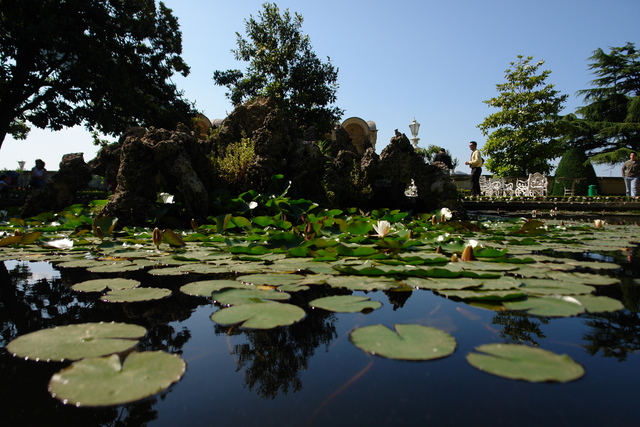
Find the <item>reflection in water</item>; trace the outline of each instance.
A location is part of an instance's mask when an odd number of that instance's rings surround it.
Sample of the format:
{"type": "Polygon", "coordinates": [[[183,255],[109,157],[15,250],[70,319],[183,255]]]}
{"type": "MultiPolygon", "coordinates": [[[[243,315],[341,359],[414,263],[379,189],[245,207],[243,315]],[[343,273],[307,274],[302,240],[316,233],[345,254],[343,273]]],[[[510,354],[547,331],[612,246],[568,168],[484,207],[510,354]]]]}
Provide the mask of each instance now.
{"type": "Polygon", "coordinates": [[[536,347],[540,346],[538,340],[546,337],[540,328],[540,324],[549,324],[548,318],[530,316],[522,313],[510,311],[498,311],[491,322],[504,328],[500,332],[500,336],[505,339],[505,343],[522,344],[528,344],[536,347]]]}
{"type": "MultiPolygon", "coordinates": [[[[99,277],[81,269],[60,269],[60,277],[34,278],[29,263],[20,263],[9,269],[0,261],[0,338],[2,346],[22,334],[59,325],[83,322],[110,321],[133,323],[146,327],[149,331],[139,346],[139,350],[160,350],[182,354],[193,333],[184,325],[197,307],[213,304],[206,299],[188,296],[177,290],[185,283],[196,280],[205,280],[204,276],[157,277],[143,272],[124,273],[118,276],[140,280],[144,285],[170,288],[174,292],[170,298],[149,303],[109,304],[98,301],[95,294],[76,293],[68,288],[71,284],[99,277]]],[[[263,331],[249,331],[212,324],[217,336],[231,335],[244,337],[244,342],[230,349],[237,362],[237,369],[244,374],[244,382],[252,393],[264,399],[275,399],[303,391],[302,374],[314,368],[311,360],[321,346],[327,348],[337,336],[338,315],[321,310],[307,310],[307,318],[292,326],[263,331]]],[[[1,420],[8,425],[44,425],[53,420],[64,420],[71,425],[93,426],[104,425],[143,425],[158,419],[156,407],[170,396],[174,389],[170,389],[155,397],[131,404],[107,408],[77,408],[65,406],[49,395],[45,387],[51,375],[67,365],[19,360],[0,350],[0,374],[3,380],[0,390],[0,402],[9,409],[1,420]]],[[[583,316],[590,330],[583,334],[584,348],[591,355],[601,354],[623,361],[640,349],[640,319],[637,313],[640,289],[631,279],[621,287],[599,287],[599,292],[623,300],[627,311],[583,316]]],[[[551,329],[550,319],[515,312],[499,311],[491,314],[493,324],[501,326],[500,335],[505,342],[542,346],[546,338],[545,328],[551,329]]],[[[412,292],[385,292],[388,299],[387,310],[393,313],[389,325],[406,312],[417,309],[406,302],[414,294],[420,301],[428,291],[412,292]]],[[[314,286],[310,290],[294,294],[290,302],[306,309],[309,301],[320,296],[350,292],[314,286]]],[[[385,366],[395,368],[411,366],[419,370],[426,365],[405,363],[393,364],[383,361],[371,369],[372,358],[363,371],[369,375],[385,366]]],[[[343,387],[316,403],[322,408],[334,403],[333,398],[343,387]]],[[[453,362],[439,361],[440,367],[453,362]]],[[[431,295],[441,301],[446,304],[446,299],[431,295]]],[[[475,322],[488,321],[486,317],[475,322]]]]}
{"type": "Polygon", "coordinates": [[[232,353],[237,357],[238,369],[244,371],[245,382],[249,388],[262,397],[273,399],[280,393],[298,392],[302,389],[301,373],[307,370],[309,360],[314,354],[316,349],[322,345],[328,347],[331,341],[336,337],[335,323],[335,315],[321,310],[312,310],[307,312],[307,316],[303,321],[287,327],[263,331],[241,331],[233,327],[224,327],[216,325],[216,334],[244,334],[248,342],[234,346],[232,353]]]}

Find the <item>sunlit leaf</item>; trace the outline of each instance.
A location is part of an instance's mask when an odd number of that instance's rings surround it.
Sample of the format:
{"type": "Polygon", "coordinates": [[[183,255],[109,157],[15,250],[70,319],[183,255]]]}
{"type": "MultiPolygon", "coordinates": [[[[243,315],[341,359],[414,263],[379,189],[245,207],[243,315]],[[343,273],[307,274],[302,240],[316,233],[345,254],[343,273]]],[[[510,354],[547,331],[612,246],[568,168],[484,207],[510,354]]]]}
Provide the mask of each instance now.
{"type": "Polygon", "coordinates": [[[110,278],[108,279],[95,279],[77,283],[71,287],[73,290],[81,292],[101,292],[108,288],[113,290],[118,289],[128,289],[137,287],[141,284],[137,280],[121,278],[110,278]]]}
{"type": "Polygon", "coordinates": [[[373,325],[355,329],[350,334],[351,341],[359,348],[369,353],[393,359],[416,360],[430,360],[444,357],[453,353],[457,345],[456,340],[450,334],[435,328],[426,326],[409,324],[396,324],[394,331],[383,325],[373,325]]]}
{"type": "Polygon", "coordinates": [[[122,323],[84,323],[57,327],[38,331],[20,336],[7,345],[7,350],[15,356],[41,361],[53,361],[76,360],[83,358],[102,356],[127,350],[135,346],[140,338],[146,334],[146,329],[140,326],[122,323]]]}
{"type": "Polygon", "coordinates": [[[291,325],[303,319],[306,315],[305,311],[299,307],[291,304],[270,302],[263,302],[254,304],[245,304],[237,305],[221,309],[211,316],[211,320],[222,325],[229,325],[240,324],[241,327],[252,329],[269,329],[281,326],[291,325]]]}
{"type": "Polygon", "coordinates": [[[501,377],[532,382],[544,382],[551,381],[564,383],[578,379],[584,375],[584,368],[566,355],[559,355],[543,349],[516,344],[486,344],[475,348],[476,353],[468,353],[467,360],[470,364],[478,369],[501,377]]]}
{"type": "Polygon", "coordinates": [[[122,364],[118,355],[90,358],[79,361],[53,375],[49,383],[49,390],[52,396],[66,403],[78,406],[104,406],[117,405],[136,401],[156,394],[166,389],[181,379],[186,369],[186,364],[180,356],[160,351],[151,351],[147,352],[132,352],[122,364]]]}
{"type": "Polygon", "coordinates": [[[165,288],[139,287],[140,288],[122,289],[118,289],[107,292],[101,299],[103,301],[113,303],[134,302],[138,302],[156,300],[165,298],[171,296],[171,290],[165,288]]]}
{"type": "Polygon", "coordinates": [[[362,296],[346,295],[335,295],[337,296],[332,296],[315,299],[309,302],[310,307],[325,309],[329,311],[351,313],[375,310],[383,305],[378,301],[372,301],[370,298],[362,296]]]}

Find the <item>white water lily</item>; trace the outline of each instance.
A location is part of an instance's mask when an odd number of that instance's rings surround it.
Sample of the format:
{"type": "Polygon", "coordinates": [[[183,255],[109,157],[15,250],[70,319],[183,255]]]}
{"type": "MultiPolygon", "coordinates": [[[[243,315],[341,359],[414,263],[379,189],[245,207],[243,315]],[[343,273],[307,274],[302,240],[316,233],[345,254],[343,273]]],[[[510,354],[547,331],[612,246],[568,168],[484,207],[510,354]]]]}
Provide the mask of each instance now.
{"type": "Polygon", "coordinates": [[[174,203],[174,195],[167,193],[163,192],[159,192],[158,195],[157,202],[161,203],[170,204],[174,203]]]}
{"type": "Polygon", "coordinates": [[[438,236],[437,241],[441,242],[448,238],[451,235],[448,233],[444,233],[446,234],[440,235],[438,236]]]}
{"type": "Polygon", "coordinates": [[[452,213],[450,209],[445,207],[440,210],[440,214],[441,222],[443,222],[452,218],[452,213]]]}
{"type": "Polygon", "coordinates": [[[384,220],[379,220],[376,224],[372,225],[377,233],[378,237],[383,237],[387,235],[391,230],[391,225],[388,221],[384,220]]]}
{"type": "Polygon", "coordinates": [[[64,239],[53,240],[46,243],[45,246],[49,247],[53,247],[59,249],[71,249],[73,246],[73,242],[72,240],[67,238],[62,238],[64,239]]]}
{"type": "Polygon", "coordinates": [[[479,244],[479,242],[477,240],[469,239],[467,243],[467,245],[472,246],[470,247],[476,248],[479,244]]]}

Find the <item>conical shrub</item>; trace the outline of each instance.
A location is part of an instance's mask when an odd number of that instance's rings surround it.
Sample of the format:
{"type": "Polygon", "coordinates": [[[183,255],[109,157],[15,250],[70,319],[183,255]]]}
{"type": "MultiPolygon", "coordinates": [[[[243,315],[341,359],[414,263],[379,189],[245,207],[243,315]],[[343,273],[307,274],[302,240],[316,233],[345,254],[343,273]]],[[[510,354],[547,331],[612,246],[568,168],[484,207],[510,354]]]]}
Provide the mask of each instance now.
{"type": "Polygon", "coordinates": [[[555,172],[555,180],[551,192],[551,196],[563,196],[565,186],[571,186],[570,182],[559,182],[557,178],[585,178],[575,184],[575,195],[587,195],[589,186],[594,185],[599,186],[598,180],[594,169],[591,163],[587,163],[588,158],[582,150],[575,148],[569,148],[563,155],[555,172]]]}

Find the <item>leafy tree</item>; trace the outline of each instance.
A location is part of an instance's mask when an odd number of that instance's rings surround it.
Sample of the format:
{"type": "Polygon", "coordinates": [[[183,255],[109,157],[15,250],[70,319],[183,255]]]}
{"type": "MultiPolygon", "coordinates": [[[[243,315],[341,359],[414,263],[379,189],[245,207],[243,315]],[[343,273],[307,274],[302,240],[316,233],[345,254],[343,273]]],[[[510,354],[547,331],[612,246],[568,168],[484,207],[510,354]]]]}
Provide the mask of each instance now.
{"type": "Polygon", "coordinates": [[[555,180],[550,195],[555,196],[563,196],[565,186],[573,185],[569,182],[563,182],[557,178],[572,178],[581,177],[586,179],[580,181],[575,184],[575,195],[587,195],[589,185],[598,185],[598,180],[593,166],[584,152],[580,149],[575,147],[570,147],[563,155],[555,172],[555,180]]]}
{"type": "Polygon", "coordinates": [[[281,15],[279,7],[272,3],[264,3],[257,20],[252,16],[244,22],[248,40],[236,32],[238,49],[231,50],[237,60],[250,63],[244,73],[239,70],[215,71],[213,79],[217,85],[226,86],[229,90],[227,95],[233,104],[237,105],[259,96],[273,97],[279,107],[287,111],[296,124],[302,128],[314,127],[320,135],[331,131],[344,112],[332,105],[336,100],[338,70],[329,61],[323,64],[312,50],[309,36],[301,33],[303,17],[297,13],[292,16],[287,8],[281,15]]]}
{"type": "MultiPolygon", "coordinates": [[[[417,153],[422,156],[425,162],[433,162],[434,157],[439,151],[441,147],[434,145],[429,145],[425,148],[418,147],[416,150],[417,153]]],[[[453,157],[448,149],[445,149],[445,153],[451,157],[453,169],[455,169],[458,165],[458,159],[453,157]]]]}
{"type": "Polygon", "coordinates": [[[552,84],[547,84],[546,80],[552,71],[537,72],[544,60],[531,65],[532,57],[518,56],[518,61],[510,63],[512,68],[505,70],[506,83],[495,85],[500,95],[484,102],[490,106],[502,110],[490,115],[478,126],[488,138],[482,150],[485,156],[490,156],[485,162],[486,167],[497,175],[504,176],[520,176],[535,172],[548,173],[552,167],[550,161],[562,154],[562,143],[555,138],[561,135],[562,124],[558,115],[568,96],[559,94],[552,84]]]}
{"type": "Polygon", "coordinates": [[[187,76],[190,70],[181,57],[182,41],[177,20],[162,2],[157,9],[154,0],[0,0],[0,147],[7,133],[18,139],[25,139],[31,125],[56,130],[84,123],[88,129],[116,136],[132,125],[152,126],[173,128],[179,122],[189,123],[192,107],[169,80],[176,72],[187,76]]]}
{"type": "Polygon", "coordinates": [[[597,78],[590,83],[595,87],[579,91],[587,104],[576,110],[577,115],[569,115],[566,122],[572,126],[568,134],[571,145],[579,147],[590,154],[594,163],[616,164],[627,160],[629,152],[633,150],[640,150],[640,54],[633,43],[628,43],[622,47],[612,47],[609,54],[598,48],[590,58],[591,62],[589,68],[597,78]]]}

